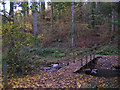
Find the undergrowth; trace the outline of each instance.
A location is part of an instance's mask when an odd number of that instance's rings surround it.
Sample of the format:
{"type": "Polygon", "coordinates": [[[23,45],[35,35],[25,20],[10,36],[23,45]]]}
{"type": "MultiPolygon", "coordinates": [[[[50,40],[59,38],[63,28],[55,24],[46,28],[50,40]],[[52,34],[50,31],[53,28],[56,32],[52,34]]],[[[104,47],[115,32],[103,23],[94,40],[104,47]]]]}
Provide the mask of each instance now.
{"type": "MultiPolygon", "coordinates": [[[[76,51],[72,51],[68,49],[55,47],[54,48],[46,47],[40,47],[28,48],[24,48],[22,47],[17,53],[17,58],[12,60],[10,60],[10,57],[6,58],[8,57],[4,58],[9,60],[7,60],[8,64],[8,70],[9,74],[13,75],[14,78],[16,74],[17,75],[19,76],[23,75],[26,75],[36,71],[39,71],[41,66],[44,66],[49,65],[55,63],[57,63],[58,60],[61,60],[66,59],[72,57],[76,57],[76,58],[82,55],[83,54],[85,55],[87,50],[88,51],[92,49],[93,48],[82,48],[76,51]]],[[[112,46],[113,45],[106,45],[108,46],[103,46],[96,50],[95,54],[104,55],[120,55],[119,50],[118,52],[118,47],[116,45],[112,46]]],[[[88,54],[91,52],[87,52],[88,54]]]]}
{"type": "Polygon", "coordinates": [[[106,45],[108,46],[104,46],[100,48],[100,49],[96,51],[96,54],[105,55],[120,55],[120,50],[119,50],[117,45],[111,46],[113,45],[106,45]]]}

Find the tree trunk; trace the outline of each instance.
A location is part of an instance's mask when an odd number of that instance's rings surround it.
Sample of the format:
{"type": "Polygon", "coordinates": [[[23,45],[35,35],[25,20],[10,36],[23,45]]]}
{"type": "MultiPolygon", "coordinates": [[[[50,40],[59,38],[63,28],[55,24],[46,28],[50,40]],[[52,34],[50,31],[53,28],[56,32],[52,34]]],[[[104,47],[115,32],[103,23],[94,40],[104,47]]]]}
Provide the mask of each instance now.
{"type": "Polygon", "coordinates": [[[41,0],[39,0],[39,14],[41,11],[41,0]]]}
{"type": "Polygon", "coordinates": [[[74,2],[70,3],[72,4],[71,8],[72,16],[72,48],[76,47],[75,46],[75,27],[74,18],[75,20],[74,15],[74,2]]]}
{"type": "Polygon", "coordinates": [[[27,8],[28,8],[26,13],[28,16],[29,12],[29,2],[27,0],[26,5],[27,3],[27,8]]]}
{"type": "Polygon", "coordinates": [[[51,2],[51,27],[53,31],[53,2],[51,2]]]}
{"type": "Polygon", "coordinates": [[[118,16],[118,30],[120,33],[120,0],[117,4],[117,8],[118,16]]]}
{"type": "Polygon", "coordinates": [[[33,13],[33,18],[34,18],[33,22],[33,26],[34,34],[35,39],[37,39],[37,14],[35,10],[33,13]]]}
{"type": "Polygon", "coordinates": [[[3,11],[4,14],[2,18],[2,23],[6,23],[7,21],[7,19],[10,20],[6,17],[5,6],[5,4],[7,3],[3,2],[2,1],[3,7],[4,13],[3,11]]]}
{"type": "Polygon", "coordinates": [[[3,4],[4,16],[6,16],[5,9],[5,4],[7,3],[3,2],[2,4],[3,4]]]}
{"type": "Polygon", "coordinates": [[[9,13],[12,23],[14,19],[14,2],[10,1],[10,9],[9,13]]]}
{"type": "MultiPolygon", "coordinates": [[[[120,46],[120,41],[119,43],[120,39],[119,37],[120,33],[120,0],[118,3],[117,1],[117,6],[118,18],[118,32],[117,30],[118,34],[118,49],[119,53],[120,53],[119,49],[120,50],[119,44],[120,46]]],[[[120,60],[117,62],[120,63],[120,60]]],[[[120,78],[119,81],[120,83],[120,78]]]]}
{"type": "Polygon", "coordinates": [[[95,8],[96,8],[95,4],[96,6],[95,2],[92,2],[91,6],[92,4],[92,12],[91,10],[92,14],[91,23],[93,31],[95,28],[95,8]]]}
{"type": "Polygon", "coordinates": [[[112,11],[112,22],[111,31],[114,32],[115,28],[114,21],[115,15],[114,17],[115,12],[114,14],[114,8],[112,11]]]}
{"type": "Polygon", "coordinates": [[[45,18],[45,2],[42,2],[41,5],[42,17],[44,20],[45,18]]]}

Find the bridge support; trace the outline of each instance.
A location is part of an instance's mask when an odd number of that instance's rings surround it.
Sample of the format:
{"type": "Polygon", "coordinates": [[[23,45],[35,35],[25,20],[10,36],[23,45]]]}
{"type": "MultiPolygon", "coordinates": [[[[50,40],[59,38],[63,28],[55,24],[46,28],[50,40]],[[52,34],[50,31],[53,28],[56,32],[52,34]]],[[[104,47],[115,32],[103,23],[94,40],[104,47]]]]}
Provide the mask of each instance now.
{"type": "Polygon", "coordinates": [[[95,65],[96,65],[99,58],[103,58],[101,56],[97,56],[99,57],[94,58],[90,61],[84,65],[83,64],[83,59],[81,59],[81,64],[80,68],[74,71],[74,73],[78,73],[85,69],[90,68],[90,69],[94,69],[95,65]]]}

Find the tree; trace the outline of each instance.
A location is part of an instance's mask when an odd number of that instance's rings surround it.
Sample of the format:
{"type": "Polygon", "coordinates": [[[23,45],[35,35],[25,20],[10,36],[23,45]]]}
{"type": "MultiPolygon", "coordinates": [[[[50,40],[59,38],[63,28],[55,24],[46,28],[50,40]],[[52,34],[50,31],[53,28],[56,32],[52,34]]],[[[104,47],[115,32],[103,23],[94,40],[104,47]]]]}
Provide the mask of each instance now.
{"type": "Polygon", "coordinates": [[[10,9],[9,13],[12,23],[14,19],[14,2],[10,1],[10,9]]]}
{"type": "Polygon", "coordinates": [[[41,8],[42,14],[42,18],[45,19],[45,2],[41,2],[41,8]]]}
{"type": "MultiPolygon", "coordinates": [[[[120,1],[119,2],[117,2],[117,13],[118,13],[118,17],[117,18],[118,18],[118,34],[120,34],[120,1]]],[[[118,41],[120,41],[120,38],[118,37],[118,41]]],[[[120,50],[120,47],[118,46],[118,50],[120,50]]],[[[119,45],[120,43],[118,42],[118,45],[119,45]]],[[[118,63],[120,63],[120,61],[118,63]]],[[[119,36],[119,35],[118,36],[119,36]]],[[[120,81],[120,80],[119,80],[120,81]]]]}
{"type": "Polygon", "coordinates": [[[33,23],[33,29],[35,41],[36,41],[37,37],[37,5],[36,7],[37,3],[35,2],[32,3],[33,15],[33,20],[34,18],[33,23]]]}
{"type": "Polygon", "coordinates": [[[96,5],[95,7],[95,2],[92,2],[91,6],[92,4],[91,16],[92,14],[91,19],[92,30],[93,29],[95,28],[95,11],[96,5]]]}
{"type": "Polygon", "coordinates": [[[3,2],[2,4],[3,4],[4,16],[6,16],[5,9],[5,4],[7,3],[3,2]]]}
{"type": "Polygon", "coordinates": [[[18,2],[17,4],[22,8],[21,13],[23,13],[24,16],[27,16],[29,12],[29,6],[27,1],[25,2],[18,2]]]}
{"type": "Polygon", "coordinates": [[[112,9],[111,16],[112,19],[111,20],[112,22],[111,29],[112,33],[115,29],[115,26],[113,22],[114,22],[115,16],[115,11],[116,10],[112,9]]]}
{"type": "Polygon", "coordinates": [[[120,32],[120,0],[117,4],[117,8],[118,16],[118,28],[119,30],[118,31],[120,32]]]}
{"type": "Polygon", "coordinates": [[[74,11],[75,13],[74,8],[74,2],[70,3],[72,4],[71,8],[72,16],[72,48],[76,47],[75,46],[75,29],[74,16],[74,11]]]}
{"type": "Polygon", "coordinates": [[[34,37],[37,38],[37,14],[35,9],[33,12],[33,19],[34,17],[33,23],[34,33],[34,37]]]}
{"type": "Polygon", "coordinates": [[[2,2],[3,6],[3,11],[2,11],[4,15],[3,15],[2,19],[2,23],[6,23],[8,19],[6,16],[5,5],[6,4],[5,1],[2,2]]]}
{"type": "Polygon", "coordinates": [[[51,2],[51,26],[53,30],[53,2],[51,2]]]}
{"type": "MultiPolygon", "coordinates": [[[[8,65],[7,60],[3,60],[3,66],[2,70],[3,68],[4,81],[4,88],[7,88],[8,86],[8,80],[7,75],[8,77],[7,68],[7,63],[8,65]]],[[[9,14],[11,23],[12,22],[14,22],[14,9],[13,11],[14,7],[14,2],[10,2],[10,9],[9,14]]],[[[12,49],[14,46],[14,41],[12,36],[14,32],[11,30],[10,40],[11,40],[9,48],[9,52],[13,50],[12,49]]],[[[4,10],[5,10],[5,6],[4,5],[4,10]]],[[[5,16],[5,13],[4,14],[5,16]]],[[[8,55],[9,57],[9,54],[8,55]]],[[[4,12],[5,12],[5,11],[4,11],[4,12]]]]}

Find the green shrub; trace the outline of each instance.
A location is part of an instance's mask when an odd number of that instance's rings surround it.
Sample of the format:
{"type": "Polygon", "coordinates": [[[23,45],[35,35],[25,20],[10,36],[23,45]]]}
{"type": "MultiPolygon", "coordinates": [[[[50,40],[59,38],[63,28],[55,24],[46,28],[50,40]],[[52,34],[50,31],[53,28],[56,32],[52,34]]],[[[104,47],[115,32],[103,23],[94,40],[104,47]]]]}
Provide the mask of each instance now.
{"type": "Polygon", "coordinates": [[[9,22],[2,25],[2,35],[3,47],[2,47],[4,51],[3,54],[3,62],[6,61],[8,66],[8,71],[10,74],[15,73],[23,73],[29,71],[30,71],[30,62],[28,58],[28,56],[30,56],[27,49],[24,48],[23,50],[23,46],[28,46],[33,44],[34,40],[34,36],[30,33],[25,32],[20,29],[20,26],[16,25],[12,22],[9,22]]]}
{"type": "Polygon", "coordinates": [[[30,52],[44,57],[50,56],[57,57],[64,57],[66,52],[68,52],[66,50],[59,48],[46,48],[36,47],[38,48],[34,48],[30,49],[30,52]]]}

